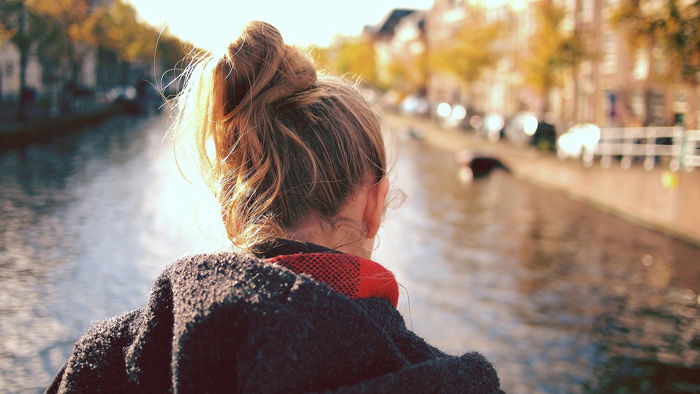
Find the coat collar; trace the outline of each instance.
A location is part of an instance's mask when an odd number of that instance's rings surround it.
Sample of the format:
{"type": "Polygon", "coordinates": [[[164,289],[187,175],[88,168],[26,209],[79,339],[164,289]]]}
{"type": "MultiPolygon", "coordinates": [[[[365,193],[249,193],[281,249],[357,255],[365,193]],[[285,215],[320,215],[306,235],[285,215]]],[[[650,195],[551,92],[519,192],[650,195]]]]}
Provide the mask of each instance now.
{"type": "Polygon", "coordinates": [[[273,258],[282,255],[289,255],[303,253],[327,253],[342,254],[342,252],[319,245],[312,243],[279,238],[276,239],[263,244],[255,248],[260,251],[254,253],[256,257],[263,259],[273,258]]]}
{"type": "Polygon", "coordinates": [[[298,274],[304,274],[317,281],[325,284],[334,290],[352,299],[371,298],[382,298],[391,302],[395,308],[398,303],[398,285],[393,273],[374,261],[351,255],[311,243],[307,243],[282,239],[277,239],[258,248],[261,252],[255,255],[267,262],[282,266],[298,274]]]}

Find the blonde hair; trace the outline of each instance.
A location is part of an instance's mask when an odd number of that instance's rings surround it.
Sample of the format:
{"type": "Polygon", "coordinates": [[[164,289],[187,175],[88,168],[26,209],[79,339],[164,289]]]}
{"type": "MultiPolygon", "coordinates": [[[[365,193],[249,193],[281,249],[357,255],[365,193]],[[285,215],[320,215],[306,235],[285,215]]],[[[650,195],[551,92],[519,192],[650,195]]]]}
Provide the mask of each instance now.
{"type": "Polygon", "coordinates": [[[202,172],[218,199],[228,237],[237,246],[246,250],[285,234],[309,213],[316,213],[327,219],[333,218],[353,191],[370,175],[377,181],[386,175],[386,153],[378,118],[355,87],[340,79],[318,76],[313,62],[299,50],[284,43],[280,31],[265,22],[251,22],[244,29],[240,37],[230,44],[222,57],[204,53],[185,71],[186,83],[178,98],[175,128],[176,141],[189,136],[198,154],[202,172]]]}

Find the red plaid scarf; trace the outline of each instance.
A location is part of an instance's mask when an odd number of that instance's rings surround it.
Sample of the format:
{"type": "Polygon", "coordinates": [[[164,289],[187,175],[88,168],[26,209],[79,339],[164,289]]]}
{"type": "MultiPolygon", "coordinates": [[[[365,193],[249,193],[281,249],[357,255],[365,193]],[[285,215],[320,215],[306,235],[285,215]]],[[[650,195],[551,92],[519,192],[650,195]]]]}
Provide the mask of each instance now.
{"type": "Polygon", "coordinates": [[[307,275],[314,279],[327,285],[336,291],[352,299],[369,298],[374,297],[383,298],[390,301],[395,308],[398,302],[398,285],[394,277],[393,273],[374,261],[350,255],[339,253],[298,253],[296,254],[287,254],[265,259],[265,261],[283,266],[297,273],[307,275]]]}

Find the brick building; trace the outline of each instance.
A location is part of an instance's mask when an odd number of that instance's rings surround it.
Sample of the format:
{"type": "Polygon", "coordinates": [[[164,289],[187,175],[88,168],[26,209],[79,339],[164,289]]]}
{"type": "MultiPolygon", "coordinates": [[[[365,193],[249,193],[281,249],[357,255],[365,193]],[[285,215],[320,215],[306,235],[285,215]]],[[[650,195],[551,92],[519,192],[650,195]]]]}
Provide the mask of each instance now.
{"type": "MultiPolygon", "coordinates": [[[[618,0],[551,0],[566,12],[561,29],[581,35],[588,55],[561,83],[549,91],[550,117],[560,131],[575,123],[592,122],[602,126],[632,126],[685,124],[689,128],[698,128],[700,89],[689,84],[665,81],[659,77],[669,66],[660,48],[642,48],[631,52],[623,33],[615,29],[608,20],[612,11],[618,4],[618,0]]],[[[449,74],[432,71],[428,80],[427,97],[434,104],[441,102],[458,103],[485,112],[495,111],[507,116],[521,110],[528,110],[542,115],[542,96],[525,85],[519,61],[530,54],[529,41],[536,30],[533,0],[522,0],[518,2],[496,2],[457,0],[436,0],[426,15],[425,31],[427,51],[452,38],[466,20],[469,5],[479,5],[484,8],[486,20],[500,21],[506,28],[504,35],[494,44],[502,55],[496,66],[484,73],[478,81],[468,88],[449,74]]]]}

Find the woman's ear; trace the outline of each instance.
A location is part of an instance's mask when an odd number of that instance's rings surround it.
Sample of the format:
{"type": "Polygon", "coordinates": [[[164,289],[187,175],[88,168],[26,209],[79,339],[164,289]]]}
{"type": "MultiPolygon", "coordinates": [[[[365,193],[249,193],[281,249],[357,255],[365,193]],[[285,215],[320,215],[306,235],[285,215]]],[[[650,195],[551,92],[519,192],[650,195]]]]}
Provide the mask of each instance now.
{"type": "Polygon", "coordinates": [[[367,231],[366,238],[374,238],[378,231],[385,208],[385,202],[389,187],[389,181],[385,175],[381,180],[375,183],[369,188],[363,217],[363,221],[367,231]]]}

